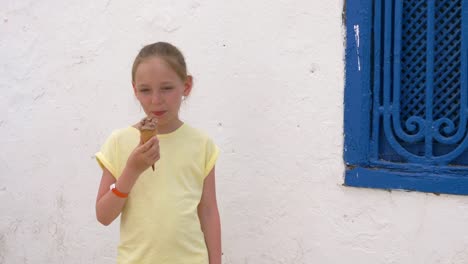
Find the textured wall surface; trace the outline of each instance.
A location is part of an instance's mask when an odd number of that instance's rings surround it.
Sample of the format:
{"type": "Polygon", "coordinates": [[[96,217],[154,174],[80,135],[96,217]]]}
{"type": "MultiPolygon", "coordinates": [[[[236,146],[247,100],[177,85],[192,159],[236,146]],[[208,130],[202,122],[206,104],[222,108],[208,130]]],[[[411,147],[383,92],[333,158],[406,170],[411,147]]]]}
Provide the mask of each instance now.
{"type": "Polygon", "coordinates": [[[224,264],[381,263],[435,264],[468,263],[468,197],[406,192],[358,189],[342,186],[344,165],[342,159],[343,134],[344,38],[341,17],[342,1],[305,0],[287,1],[250,0],[226,1],[205,0],[107,1],[83,0],[60,1],[3,0],[0,9],[0,216],[0,263],[114,263],[118,238],[118,221],[105,228],[95,220],[94,205],[101,172],[92,156],[112,130],[138,121],[143,116],[130,87],[130,68],[134,57],[143,44],[161,40],[173,42],[185,53],[190,71],[195,77],[194,92],[181,111],[185,121],[204,130],[213,137],[222,150],[217,167],[218,200],[222,219],[224,264]]]}

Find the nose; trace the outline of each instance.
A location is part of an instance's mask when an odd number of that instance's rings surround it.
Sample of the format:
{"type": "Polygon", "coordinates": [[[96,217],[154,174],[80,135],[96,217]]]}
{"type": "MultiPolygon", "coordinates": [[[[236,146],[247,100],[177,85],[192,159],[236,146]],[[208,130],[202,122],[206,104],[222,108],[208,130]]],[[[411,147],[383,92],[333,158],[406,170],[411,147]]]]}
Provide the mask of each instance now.
{"type": "Polygon", "coordinates": [[[151,100],[152,104],[158,104],[162,103],[163,99],[161,95],[158,91],[154,91],[156,92],[153,92],[151,100]]]}

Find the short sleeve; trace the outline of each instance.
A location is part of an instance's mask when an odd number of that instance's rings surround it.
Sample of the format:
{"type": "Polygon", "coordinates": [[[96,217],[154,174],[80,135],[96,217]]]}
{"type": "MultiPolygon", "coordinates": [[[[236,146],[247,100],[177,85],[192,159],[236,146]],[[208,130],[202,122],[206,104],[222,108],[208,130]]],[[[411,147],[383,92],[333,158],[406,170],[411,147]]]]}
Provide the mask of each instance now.
{"type": "Polygon", "coordinates": [[[208,139],[206,144],[205,153],[205,169],[204,176],[206,177],[210,173],[214,166],[216,162],[219,155],[219,149],[217,145],[210,139],[208,139]]]}
{"type": "Polygon", "coordinates": [[[96,159],[101,168],[105,168],[110,171],[112,175],[116,178],[117,176],[116,171],[118,159],[117,158],[117,139],[115,131],[114,133],[113,133],[109,136],[105,142],[101,147],[100,151],[95,154],[96,159]]]}

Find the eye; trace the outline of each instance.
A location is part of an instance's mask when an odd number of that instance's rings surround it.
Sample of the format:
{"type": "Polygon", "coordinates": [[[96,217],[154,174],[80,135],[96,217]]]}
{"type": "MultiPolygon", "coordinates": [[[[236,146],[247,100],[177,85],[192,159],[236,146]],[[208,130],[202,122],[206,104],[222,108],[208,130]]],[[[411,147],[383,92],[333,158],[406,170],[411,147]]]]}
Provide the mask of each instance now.
{"type": "Polygon", "coordinates": [[[142,93],[147,93],[151,90],[147,88],[142,88],[138,90],[142,93]]]}
{"type": "Polygon", "coordinates": [[[170,90],[174,88],[171,86],[164,86],[160,89],[165,90],[170,90]]]}

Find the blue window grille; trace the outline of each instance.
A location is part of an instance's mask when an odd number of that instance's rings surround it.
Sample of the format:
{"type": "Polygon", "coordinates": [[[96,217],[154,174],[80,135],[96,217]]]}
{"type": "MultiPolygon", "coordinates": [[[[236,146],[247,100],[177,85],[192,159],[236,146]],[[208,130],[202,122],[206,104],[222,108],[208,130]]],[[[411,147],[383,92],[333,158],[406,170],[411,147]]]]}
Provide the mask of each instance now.
{"type": "Polygon", "coordinates": [[[468,194],[468,81],[467,77],[468,19],[468,1],[458,0],[362,0],[346,2],[346,26],[347,30],[345,100],[345,140],[344,157],[346,165],[345,186],[391,189],[402,189],[437,193],[468,194]]]}

